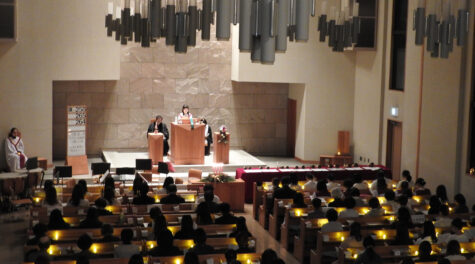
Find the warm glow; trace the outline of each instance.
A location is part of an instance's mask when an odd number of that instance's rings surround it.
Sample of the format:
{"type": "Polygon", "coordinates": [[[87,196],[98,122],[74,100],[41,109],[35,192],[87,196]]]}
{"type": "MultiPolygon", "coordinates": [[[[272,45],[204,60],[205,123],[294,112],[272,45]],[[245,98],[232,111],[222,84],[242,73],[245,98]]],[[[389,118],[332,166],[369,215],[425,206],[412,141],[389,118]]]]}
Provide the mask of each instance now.
{"type": "Polygon", "coordinates": [[[247,263],[250,264],[251,262],[251,260],[249,259],[247,259],[247,263]]]}
{"type": "Polygon", "coordinates": [[[341,155],[341,152],[339,151],[338,150],[337,155],[341,155]]]}
{"type": "Polygon", "coordinates": [[[415,256],[418,256],[419,254],[420,253],[416,250],[414,253],[415,256]]]}
{"type": "Polygon", "coordinates": [[[40,198],[39,197],[35,197],[34,199],[36,203],[39,203],[40,202],[40,198]]]}
{"type": "Polygon", "coordinates": [[[318,219],[318,227],[320,228],[324,225],[328,223],[328,219],[324,218],[320,218],[322,219],[318,219]]]}
{"type": "Polygon", "coordinates": [[[412,199],[416,201],[418,203],[422,202],[421,201],[421,198],[417,196],[413,196],[412,199]]]}
{"type": "Polygon", "coordinates": [[[449,207],[449,212],[452,212],[453,210],[453,208],[451,207],[449,207]]]}
{"type": "Polygon", "coordinates": [[[113,212],[113,206],[106,206],[105,209],[106,210],[110,212],[113,212]]]}
{"type": "Polygon", "coordinates": [[[279,182],[279,186],[281,189],[283,185],[280,183],[279,182]]]}
{"type": "Polygon", "coordinates": [[[395,189],[396,189],[397,185],[396,184],[392,184],[392,188],[395,189]]]}
{"type": "Polygon", "coordinates": [[[365,215],[370,211],[368,209],[364,208],[362,210],[363,215],[365,215]]]}
{"type": "Polygon", "coordinates": [[[380,204],[385,204],[386,202],[386,201],[385,197],[377,197],[377,199],[378,199],[380,204]]]}
{"type": "Polygon", "coordinates": [[[54,234],[54,240],[58,240],[59,238],[59,231],[56,231],[54,234]]]}
{"type": "Polygon", "coordinates": [[[465,249],[466,248],[461,248],[461,253],[463,254],[467,253],[465,249]]]}
{"type": "Polygon", "coordinates": [[[358,254],[354,253],[356,254],[353,254],[353,258],[356,259],[358,258],[358,254]]]}
{"type": "Polygon", "coordinates": [[[54,252],[53,251],[52,247],[50,246],[48,250],[48,254],[53,255],[54,252]]]}
{"type": "Polygon", "coordinates": [[[384,240],[387,239],[387,235],[385,234],[383,234],[382,237],[384,240]]]}
{"type": "Polygon", "coordinates": [[[295,210],[295,216],[296,216],[300,217],[302,214],[302,210],[295,210]]]}
{"type": "Polygon", "coordinates": [[[389,219],[389,221],[395,221],[395,217],[393,216],[391,216],[387,219],[389,219]]]}
{"type": "Polygon", "coordinates": [[[175,264],[180,264],[181,262],[181,260],[179,259],[175,259],[175,264]]]}
{"type": "Polygon", "coordinates": [[[92,251],[95,255],[96,253],[97,255],[98,249],[97,245],[93,245],[92,247],[92,251]]]}
{"type": "Polygon", "coordinates": [[[340,240],[343,242],[345,239],[345,237],[343,236],[341,236],[340,240]]]}

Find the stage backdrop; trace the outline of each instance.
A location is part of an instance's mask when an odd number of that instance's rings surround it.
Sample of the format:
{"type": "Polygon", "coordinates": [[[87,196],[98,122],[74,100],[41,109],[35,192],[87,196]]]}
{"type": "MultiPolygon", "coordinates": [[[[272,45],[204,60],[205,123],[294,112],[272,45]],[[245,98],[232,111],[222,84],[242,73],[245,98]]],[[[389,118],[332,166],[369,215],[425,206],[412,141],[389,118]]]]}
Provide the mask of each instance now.
{"type": "Polygon", "coordinates": [[[147,143],[145,133],[150,119],[160,113],[168,125],[181,110],[181,106],[185,103],[189,104],[194,117],[204,116],[215,131],[223,124],[227,125],[232,135],[231,146],[241,147],[250,153],[264,155],[284,155],[286,143],[286,118],[288,91],[288,84],[262,83],[239,83],[231,81],[231,42],[197,41],[197,47],[189,49],[187,54],[175,54],[172,47],[166,47],[162,40],[151,48],[145,49],[132,44],[121,48],[121,79],[117,81],[54,81],[53,86],[53,155],[55,159],[64,159],[66,149],[64,108],[68,104],[83,104],[88,106],[88,117],[87,154],[99,154],[103,148],[121,148],[146,149],[147,143]]]}

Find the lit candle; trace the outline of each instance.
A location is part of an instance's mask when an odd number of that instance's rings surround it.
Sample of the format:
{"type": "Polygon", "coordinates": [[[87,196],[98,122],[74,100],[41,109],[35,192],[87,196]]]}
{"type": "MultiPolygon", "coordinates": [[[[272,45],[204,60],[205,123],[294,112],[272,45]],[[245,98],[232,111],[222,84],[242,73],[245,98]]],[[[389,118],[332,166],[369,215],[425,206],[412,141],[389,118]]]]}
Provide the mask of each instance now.
{"type": "Polygon", "coordinates": [[[54,240],[58,240],[59,238],[59,231],[56,231],[54,234],[54,240]]]}

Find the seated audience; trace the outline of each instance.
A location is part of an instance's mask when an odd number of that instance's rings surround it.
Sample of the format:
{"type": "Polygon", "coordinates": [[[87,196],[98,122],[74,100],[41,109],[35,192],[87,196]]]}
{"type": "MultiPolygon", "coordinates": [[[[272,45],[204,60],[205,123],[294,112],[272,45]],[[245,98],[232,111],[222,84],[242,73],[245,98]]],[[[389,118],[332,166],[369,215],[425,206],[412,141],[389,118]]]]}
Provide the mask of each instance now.
{"type": "Polygon", "coordinates": [[[363,181],[361,174],[355,174],[353,177],[354,182],[353,187],[358,189],[360,191],[364,191],[368,190],[368,183],[365,181],[363,181]]]}
{"type": "Polygon", "coordinates": [[[309,213],[307,218],[309,219],[324,218],[325,218],[325,215],[322,210],[321,206],[322,200],[321,202],[320,198],[314,198],[313,200],[312,198],[313,211],[309,213]]]}
{"type": "Polygon", "coordinates": [[[236,225],[236,229],[228,236],[231,237],[235,237],[240,233],[247,233],[250,238],[252,236],[250,232],[249,232],[247,227],[246,220],[245,218],[241,216],[242,217],[238,217],[236,225]]]}
{"type": "Polygon", "coordinates": [[[144,264],[143,257],[139,254],[135,254],[131,256],[129,260],[128,264],[144,264]]]}
{"type": "Polygon", "coordinates": [[[441,227],[445,228],[450,227],[452,222],[452,218],[448,217],[449,213],[449,210],[447,205],[443,204],[440,207],[440,216],[436,218],[435,224],[434,222],[435,227],[441,227]]]}
{"type": "Polygon", "coordinates": [[[289,176],[290,182],[289,187],[294,190],[297,191],[301,190],[301,188],[299,184],[298,183],[298,178],[296,174],[295,173],[291,173],[289,176]]]}
{"type": "Polygon", "coordinates": [[[174,239],[193,239],[194,235],[194,230],[192,217],[189,215],[184,215],[182,218],[181,223],[181,227],[179,231],[175,233],[174,239]]]}
{"type": "Polygon", "coordinates": [[[410,237],[408,224],[401,222],[397,222],[395,226],[396,231],[396,235],[395,239],[392,243],[392,245],[410,245],[414,242],[410,237]]]}
{"type": "Polygon", "coordinates": [[[88,190],[87,183],[84,179],[80,179],[82,180],[79,180],[77,184],[81,186],[83,191],[83,194],[86,195],[88,194],[88,190]]]}
{"type": "Polygon", "coordinates": [[[436,195],[439,199],[439,201],[443,204],[449,203],[449,202],[445,185],[438,185],[436,189],[436,195]]]}
{"type": "Polygon", "coordinates": [[[420,257],[415,261],[418,262],[432,262],[437,260],[437,257],[432,255],[431,254],[432,250],[431,243],[427,241],[423,241],[420,245],[419,243],[419,253],[418,257],[420,257]]]}
{"type": "Polygon", "coordinates": [[[272,191],[276,190],[280,188],[279,186],[280,184],[280,179],[276,177],[275,176],[272,180],[272,185],[270,186],[268,186],[268,191],[272,191]]]}
{"type": "Polygon", "coordinates": [[[330,207],[345,207],[345,200],[344,202],[345,197],[341,189],[339,188],[334,188],[331,193],[331,197],[335,199],[327,205],[330,207]]]}
{"type": "Polygon", "coordinates": [[[431,193],[429,189],[425,188],[426,182],[423,178],[417,178],[414,185],[414,191],[415,195],[427,196],[431,195],[431,193]]]}
{"type": "Polygon", "coordinates": [[[412,209],[413,208],[411,208],[407,206],[408,202],[408,197],[405,195],[403,195],[399,197],[398,200],[399,205],[399,209],[404,208],[410,213],[408,214],[412,214],[414,213],[412,209]]]}
{"type": "Polygon", "coordinates": [[[158,240],[161,232],[164,231],[168,230],[167,226],[168,226],[166,219],[164,215],[160,215],[158,216],[157,216],[155,220],[154,219],[155,224],[153,228],[154,235],[153,238],[154,240],[158,240]]]}
{"type": "Polygon", "coordinates": [[[446,254],[445,254],[447,259],[451,261],[460,260],[466,260],[466,257],[462,255],[461,254],[461,248],[459,242],[456,240],[450,240],[447,245],[446,254]]]}
{"type": "Polygon", "coordinates": [[[196,214],[197,214],[196,218],[195,222],[196,220],[197,225],[208,225],[213,224],[213,221],[211,215],[210,209],[208,205],[204,202],[198,205],[196,209],[196,214]]]}
{"type": "Polygon", "coordinates": [[[468,242],[469,242],[470,239],[466,233],[465,235],[462,229],[464,225],[463,221],[459,218],[456,218],[452,220],[450,233],[446,233],[439,235],[438,239],[439,239],[441,243],[447,243],[451,240],[456,240],[461,243],[468,242]]]}
{"type": "Polygon", "coordinates": [[[77,244],[78,248],[81,250],[80,252],[75,254],[74,257],[75,260],[78,260],[83,258],[88,259],[94,258],[97,256],[89,250],[93,242],[91,238],[88,234],[82,234],[78,239],[77,244]]]}
{"type": "Polygon", "coordinates": [[[312,173],[308,172],[307,171],[306,176],[307,181],[303,186],[303,191],[308,192],[312,192],[310,193],[316,192],[317,189],[316,188],[317,183],[314,181],[314,177],[312,173]]]}
{"type": "Polygon", "coordinates": [[[388,184],[386,179],[384,176],[384,174],[379,174],[377,180],[374,181],[371,185],[370,191],[373,196],[382,196],[388,189],[388,184]]]}
{"type": "Polygon", "coordinates": [[[48,227],[45,225],[41,223],[39,223],[33,226],[33,231],[34,237],[28,240],[26,244],[29,245],[36,245],[38,244],[41,237],[46,236],[46,232],[48,231],[48,227]]]}
{"type": "Polygon", "coordinates": [[[429,215],[438,215],[440,212],[441,203],[438,197],[434,195],[430,197],[429,202],[429,207],[430,205],[428,212],[429,215]]]}
{"type": "Polygon", "coordinates": [[[58,201],[57,196],[57,192],[55,188],[54,187],[50,187],[52,188],[45,189],[45,198],[42,202],[42,206],[47,208],[47,212],[49,213],[56,209],[62,209],[62,204],[58,201]]]}
{"type": "Polygon", "coordinates": [[[222,202],[221,201],[219,197],[214,194],[214,189],[213,185],[209,184],[206,184],[203,188],[203,195],[200,195],[198,199],[197,198],[197,203],[199,204],[205,201],[205,199],[204,194],[209,193],[209,192],[213,194],[213,202],[214,202],[218,204],[222,202]]]}
{"type": "Polygon", "coordinates": [[[226,263],[226,264],[235,263],[233,262],[237,261],[237,252],[235,250],[231,249],[227,249],[225,253],[226,263]]]}
{"type": "Polygon", "coordinates": [[[359,213],[354,208],[356,203],[352,196],[345,198],[344,202],[345,204],[346,209],[340,212],[339,217],[342,218],[352,218],[359,217],[359,213]]]}
{"type": "Polygon", "coordinates": [[[107,202],[106,200],[102,198],[97,198],[95,202],[95,206],[97,211],[97,215],[99,216],[112,215],[112,212],[109,211],[104,208],[107,206],[107,202]]]}
{"type": "Polygon", "coordinates": [[[293,199],[296,193],[296,191],[290,188],[290,178],[287,176],[286,176],[282,178],[282,188],[278,188],[280,189],[274,191],[273,194],[273,198],[282,199],[293,199]]]}
{"type": "MultiPolygon", "coordinates": [[[[335,183],[335,178],[333,174],[329,173],[331,174],[328,174],[328,177],[325,183],[326,184],[326,188],[327,192],[333,190],[335,188],[340,187],[340,184],[336,182],[335,183]]],[[[328,196],[330,195],[326,195],[324,196],[328,196]]]]}
{"type": "MultiPolygon", "coordinates": [[[[316,185],[317,190],[315,194],[315,195],[319,197],[326,196],[330,196],[330,192],[328,190],[327,185],[327,181],[324,179],[317,181],[317,187],[316,185]]],[[[331,189],[332,190],[336,188],[331,189]]]]}
{"type": "Polygon", "coordinates": [[[104,198],[107,204],[107,205],[114,206],[120,206],[120,202],[115,198],[116,194],[115,192],[115,188],[109,186],[105,186],[104,189],[103,200],[104,198]]]}
{"type": "Polygon", "coordinates": [[[164,256],[178,256],[183,254],[183,252],[177,247],[173,245],[173,236],[170,230],[165,230],[161,232],[160,231],[159,237],[157,240],[157,247],[148,252],[151,254],[149,255],[161,257],[164,256]]]}
{"type": "Polygon", "coordinates": [[[204,200],[203,204],[207,205],[211,213],[218,213],[220,209],[218,204],[214,202],[213,195],[214,197],[213,193],[209,192],[208,192],[204,194],[205,202],[204,200]]]}
{"type": "Polygon", "coordinates": [[[360,264],[381,264],[383,263],[382,259],[374,250],[375,242],[371,236],[366,236],[363,241],[364,251],[360,254],[358,256],[355,263],[360,264]]]}
{"type": "Polygon", "coordinates": [[[54,188],[54,184],[53,180],[45,180],[45,181],[43,185],[43,189],[45,192],[50,188],[54,188]]]}
{"type": "Polygon", "coordinates": [[[166,177],[162,186],[162,188],[158,189],[158,194],[167,194],[167,187],[172,184],[175,184],[174,179],[174,178],[169,176],[167,177],[166,177]]]}
{"type": "Polygon", "coordinates": [[[90,207],[87,212],[87,214],[86,218],[82,221],[80,222],[79,227],[80,228],[100,228],[102,227],[102,223],[98,218],[97,209],[94,207],[90,207]]]}
{"type": "Polygon", "coordinates": [[[184,260],[184,264],[200,264],[198,255],[195,252],[189,251],[185,254],[184,260]]]}
{"type": "Polygon", "coordinates": [[[102,239],[98,240],[101,242],[114,242],[122,240],[120,238],[113,235],[113,227],[109,224],[105,224],[101,227],[101,231],[102,239]]]}
{"type": "Polygon", "coordinates": [[[230,205],[227,203],[223,203],[219,205],[221,215],[220,217],[215,219],[215,224],[235,224],[237,221],[237,217],[231,214],[230,209],[230,205]]]}
{"type": "Polygon", "coordinates": [[[149,196],[148,197],[149,188],[148,184],[146,182],[142,182],[139,189],[138,196],[133,199],[133,204],[142,205],[150,204],[154,204],[155,203],[155,199],[149,196]]]}
{"type": "Polygon", "coordinates": [[[139,173],[136,173],[135,176],[133,183],[133,194],[134,196],[139,195],[141,188],[142,188],[142,184],[144,183],[143,179],[139,173]]]}
{"type": "Polygon", "coordinates": [[[293,204],[290,206],[293,208],[306,208],[308,207],[306,203],[305,205],[304,197],[302,193],[296,193],[293,199],[293,204]]]}
{"type": "Polygon", "coordinates": [[[206,241],[207,237],[205,231],[201,228],[199,228],[195,230],[194,242],[195,246],[189,250],[199,255],[211,254],[214,253],[214,248],[206,244],[206,241]]]}
{"type": "Polygon", "coordinates": [[[160,201],[161,204],[176,204],[185,203],[185,199],[180,196],[177,195],[177,186],[174,184],[169,184],[167,187],[167,193],[168,195],[162,198],[160,201]]]}
{"type": "Polygon", "coordinates": [[[261,259],[260,264],[274,264],[274,262],[278,259],[277,254],[274,250],[270,249],[266,249],[261,255],[261,259]]]}
{"type": "Polygon", "coordinates": [[[89,205],[89,201],[86,199],[84,199],[85,195],[84,186],[79,184],[76,184],[73,189],[70,201],[68,203],[69,206],[82,207],[88,207],[89,205]]]}
{"type": "Polygon", "coordinates": [[[404,207],[402,207],[398,209],[397,216],[397,221],[396,221],[394,226],[399,223],[405,225],[409,227],[407,228],[413,228],[414,224],[413,226],[411,215],[408,209],[404,207]]]}
{"type": "Polygon", "coordinates": [[[351,196],[350,195],[350,189],[353,187],[354,183],[352,180],[348,179],[346,179],[346,181],[345,179],[343,183],[344,193],[345,197],[351,196]]]}
{"type": "Polygon", "coordinates": [[[48,229],[51,230],[69,229],[70,227],[70,225],[64,221],[61,211],[57,209],[54,209],[51,213],[49,218],[48,229]]]}
{"type": "Polygon", "coordinates": [[[352,187],[350,190],[350,195],[355,201],[355,207],[360,207],[365,206],[365,202],[363,200],[360,196],[360,190],[356,188],[352,187]]]}
{"type": "Polygon", "coordinates": [[[386,203],[384,204],[391,206],[392,208],[392,212],[397,212],[399,208],[400,204],[399,203],[395,201],[395,194],[393,190],[387,190],[384,196],[386,200],[386,203]]]}
{"type": "Polygon", "coordinates": [[[49,237],[45,236],[44,236],[39,239],[38,248],[27,252],[26,257],[26,261],[29,262],[33,262],[40,256],[46,257],[50,260],[52,260],[51,256],[49,255],[47,251],[51,244],[51,241],[49,237]]]}
{"type": "Polygon", "coordinates": [[[371,209],[370,210],[366,215],[367,216],[380,216],[384,215],[385,211],[384,210],[381,206],[379,202],[379,199],[375,197],[372,197],[369,201],[368,203],[371,209]]]}
{"type": "Polygon", "coordinates": [[[338,215],[337,211],[333,209],[329,209],[326,213],[326,218],[328,219],[328,223],[323,225],[321,229],[322,234],[323,233],[328,232],[336,232],[343,231],[343,229],[342,225],[338,220],[338,215]]]}
{"type": "Polygon", "coordinates": [[[341,243],[340,248],[344,249],[349,248],[359,248],[363,247],[362,241],[361,228],[361,224],[358,222],[353,222],[350,226],[350,228],[349,237],[345,238],[345,240],[341,243]]]}
{"type": "Polygon", "coordinates": [[[455,195],[454,200],[456,204],[456,206],[454,212],[456,214],[462,214],[470,212],[466,204],[466,200],[464,196],[465,195],[458,193],[460,194],[455,195]]]}
{"type": "Polygon", "coordinates": [[[399,181],[396,186],[396,189],[400,189],[403,182],[407,182],[408,183],[408,187],[412,187],[412,177],[409,171],[408,170],[404,170],[402,173],[402,180],[399,181]]]}
{"type": "Polygon", "coordinates": [[[425,221],[423,225],[423,232],[420,236],[415,242],[415,244],[419,244],[423,242],[423,241],[427,241],[431,243],[437,243],[437,238],[434,223],[433,225],[432,221],[425,221]]]}
{"type": "Polygon", "coordinates": [[[245,232],[239,232],[235,238],[238,245],[237,253],[251,253],[255,251],[254,249],[249,247],[249,235],[245,232]]]}
{"type": "Polygon", "coordinates": [[[396,191],[398,196],[405,195],[411,197],[412,197],[412,191],[410,187],[408,182],[404,181],[400,184],[400,188],[396,189],[398,190],[396,191]]]}
{"type": "Polygon", "coordinates": [[[132,229],[126,228],[128,229],[123,229],[121,232],[121,238],[122,244],[121,244],[114,248],[114,257],[117,258],[129,258],[135,254],[140,254],[140,248],[138,245],[132,244],[133,236],[134,236],[133,231],[132,229]]]}

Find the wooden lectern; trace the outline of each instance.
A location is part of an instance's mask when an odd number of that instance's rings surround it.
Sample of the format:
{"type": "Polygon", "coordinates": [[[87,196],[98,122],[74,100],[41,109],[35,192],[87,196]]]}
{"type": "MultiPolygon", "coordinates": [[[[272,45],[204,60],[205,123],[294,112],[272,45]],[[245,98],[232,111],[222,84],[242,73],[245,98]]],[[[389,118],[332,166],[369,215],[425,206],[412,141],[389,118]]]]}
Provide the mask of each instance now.
{"type": "Polygon", "coordinates": [[[227,144],[218,142],[220,136],[220,132],[215,132],[213,136],[214,149],[213,158],[214,163],[218,163],[229,164],[229,154],[230,138],[230,134],[226,133],[227,144]]]}
{"type": "Polygon", "coordinates": [[[163,139],[164,135],[161,133],[148,133],[148,144],[149,158],[152,159],[152,164],[156,165],[159,162],[163,162],[163,139]]]}
{"type": "Polygon", "coordinates": [[[204,164],[204,153],[205,141],[204,137],[205,133],[205,124],[195,124],[192,130],[190,124],[183,124],[171,123],[171,154],[170,158],[173,163],[178,165],[189,164],[204,164]]]}

